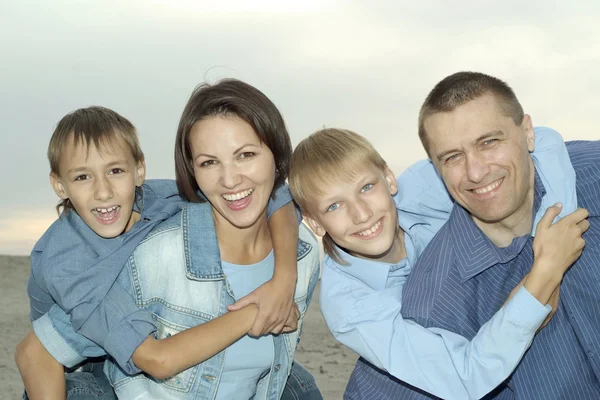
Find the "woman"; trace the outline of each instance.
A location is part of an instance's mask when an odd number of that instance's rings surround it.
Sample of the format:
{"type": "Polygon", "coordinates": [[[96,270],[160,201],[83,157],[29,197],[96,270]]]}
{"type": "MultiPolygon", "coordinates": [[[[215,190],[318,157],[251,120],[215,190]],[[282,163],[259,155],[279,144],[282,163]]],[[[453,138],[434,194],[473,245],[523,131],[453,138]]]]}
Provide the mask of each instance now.
{"type": "MultiPolygon", "coordinates": [[[[273,272],[272,240],[267,222],[266,206],[273,190],[285,181],[289,167],[291,144],[282,117],[272,102],[254,87],[236,80],[224,80],[213,86],[204,84],[195,90],[185,108],[179,124],[176,145],[176,176],[180,194],[191,203],[178,215],[158,226],[136,250],[128,267],[118,280],[123,286],[130,289],[138,304],[151,310],[157,317],[159,338],[170,336],[186,328],[217,319],[228,320],[206,337],[207,360],[165,380],[157,381],[143,375],[127,376],[113,363],[107,364],[107,374],[120,398],[187,398],[228,399],[235,398],[278,399],[282,396],[293,359],[300,331],[254,338],[247,335],[257,311],[255,304],[234,313],[226,313],[227,306],[270,279],[273,272]]],[[[319,258],[317,241],[307,228],[301,226],[298,247],[298,274],[294,299],[298,309],[292,318],[298,318],[300,327],[318,277],[319,258]]]]}

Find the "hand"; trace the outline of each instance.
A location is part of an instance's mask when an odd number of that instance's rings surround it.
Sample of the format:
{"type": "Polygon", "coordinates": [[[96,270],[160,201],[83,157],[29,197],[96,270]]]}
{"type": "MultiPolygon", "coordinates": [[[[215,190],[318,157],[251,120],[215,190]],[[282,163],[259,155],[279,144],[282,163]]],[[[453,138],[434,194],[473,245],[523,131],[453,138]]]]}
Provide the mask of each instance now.
{"type": "Polygon", "coordinates": [[[536,237],[533,242],[534,261],[532,270],[524,279],[524,286],[535,298],[543,304],[547,304],[551,299],[555,299],[557,305],[558,293],[554,294],[565,273],[581,254],[585,244],[582,234],[589,228],[588,214],[587,210],[581,208],[570,214],[554,224],[552,222],[560,212],[563,207],[560,203],[547,209],[543,217],[538,224],[536,237]]]}
{"type": "Polygon", "coordinates": [[[298,322],[300,318],[301,315],[298,307],[296,303],[293,303],[290,314],[289,315],[281,332],[282,333],[289,333],[294,331],[298,329],[298,322]]]}
{"type": "Polygon", "coordinates": [[[562,205],[558,204],[547,209],[543,217],[538,224],[536,237],[533,242],[534,260],[534,264],[532,272],[539,272],[536,270],[541,270],[549,274],[559,277],[560,280],[569,267],[578,259],[581,254],[585,244],[582,234],[589,228],[588,214],[587,210],[581,208],[570,214],[554,224],[552,222],[562,209],[562,205]]]}
{"type": "Polygon", "coordinates": [[[258,314],[250,331],[249,335],[257,337],[270,333],[277,334],[281,333],[284,329],[292,312],[292,308],[295,304],[293,298],[295,287],[295,280],[289,283],[287,279],[280,278],[278,279],[274,278],[260,286],[254,291],[248,295],[240,299],[228,307],[228,311],[234,311],[250,304],[255,304],[259,307],[258,314]]]}

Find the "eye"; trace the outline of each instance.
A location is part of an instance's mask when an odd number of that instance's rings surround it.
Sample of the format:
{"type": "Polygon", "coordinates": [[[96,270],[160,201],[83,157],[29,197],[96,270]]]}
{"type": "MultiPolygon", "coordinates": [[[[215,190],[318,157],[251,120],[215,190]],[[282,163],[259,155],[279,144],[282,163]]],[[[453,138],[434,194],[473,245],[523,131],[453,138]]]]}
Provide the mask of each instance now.
{"type": "Polygon", "coordinates": [[[74,181],[83,181],[88,179],[88,175],[82,174],[83,175],[79,175],[74,178],[74,181]]]}
{"type": "Polygon", "coordinates": [[[485,146],[488,146],[497,142],[499,140],[497,139],[488,139],[483,142],[484,147],[485,146]]]}
{"type": "Polygon", "coordinates": [[[119,168],[113,168],[110,170],[110,174],[119,174],[125,172],[123,169],[119,168]]]}
{"type": "Polygon", "coordinates": [[[214,165],[218,162],[215,160],[208,160],[201,163],[200,162],[200,167],[205,167],[213,165],[214,165]]]}
{"type": "Polygon", "coordinates": [[[327,208],[327,212],[331,212],[337,210],[339,208],[339,204],[337,203],[335,203],[331,205],[327,208]]]}
{"type": "Polygon", "coordinates": [[[374,185],[372,184],[368,184],[364,186],[361,190],[361,192],[366,192],[372,189],[374,185]]]}
{"type": "Polygon", "coordinates": [[[456,153],[449,156],[445,159],[445,163],[449,163],[458,160],[458,159],[460,155],[457,153],[456,153]]]}
{"type": "Polygon", "coordinates": [[[239,159],[243,159],[250,158],[256,155],[255,154],[254,152],[244,152],[239,155],[239,159]]]}

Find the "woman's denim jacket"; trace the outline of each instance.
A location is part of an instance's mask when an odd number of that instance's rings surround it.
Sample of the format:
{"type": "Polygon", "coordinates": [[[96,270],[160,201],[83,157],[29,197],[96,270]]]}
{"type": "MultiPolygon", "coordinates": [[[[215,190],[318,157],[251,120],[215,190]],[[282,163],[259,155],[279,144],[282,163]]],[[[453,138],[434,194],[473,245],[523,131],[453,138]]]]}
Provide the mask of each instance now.
{"type": "MultiPolygon", "coordinates": [[[[191,327],[204,323],[225,313],[226,307],[234,302],[234,296],[221,267],[220,257],[211,208],[209,203],[193,203],[186,206],[181,213],[160,224],[139,244],[120,276],[118,281],[134,298],[138,306],[151,310],[158,326],[157,338],[164,338],[191,327]]],[[[210,359],[177,375],[162,381],[156,381],[143,374],[128,377],[115,362],[106,362],[105,370],[119,397],[127,399],[214,399],[219,385],[227,348],[210,359]]],[[[301,314],[298,331],[274,336],[274,360],[270,371],[259,381],[255,399],[280,399],[291,367],[302,326],[302,322],[319,275],[320,260],[318,243],[314,235],[301,223],[298,247],[298,276],[294,299],[298,306],[301,314]]]]}

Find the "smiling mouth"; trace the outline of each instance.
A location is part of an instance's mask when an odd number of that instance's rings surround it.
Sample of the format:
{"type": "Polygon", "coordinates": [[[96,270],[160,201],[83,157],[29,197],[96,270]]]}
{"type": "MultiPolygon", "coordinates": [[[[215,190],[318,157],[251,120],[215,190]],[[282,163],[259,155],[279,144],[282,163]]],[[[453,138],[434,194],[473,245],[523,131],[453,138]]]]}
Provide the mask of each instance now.
{"type": "Polygon", "coordinates": [[[119,206],[111,206],[113,207],[103,208],[96,208],[91,210],[92,214],[104,222],[108,222],[113,220],[119,213],[121,207],[119,206]]]}
{"type": "Polygon", "coordinates": [[[231,203],[235,201],[238,201],[243,199],[249,196],[253,193],[254,189],[248,189],[241,192],[234,194],[222,194],[222,197],[227,201],[231,203]]]}
{"type": "Polygon", "coordinates": [[[354,236],[358,236],[362,238],[368,238],[373,236],[379,232],[382,226],[383,222],[383,218],[379,220],[373,225],[369,228],[359,232],[355,233],[354,236]]]}
{"type": "Polygon", "coordinates": [[[502,178],[495,181],[484,187],[480,188],[470,189],[471,192],[478,195],[483,195],[491,192],[502,184],[504,178],[502,178]]]}

